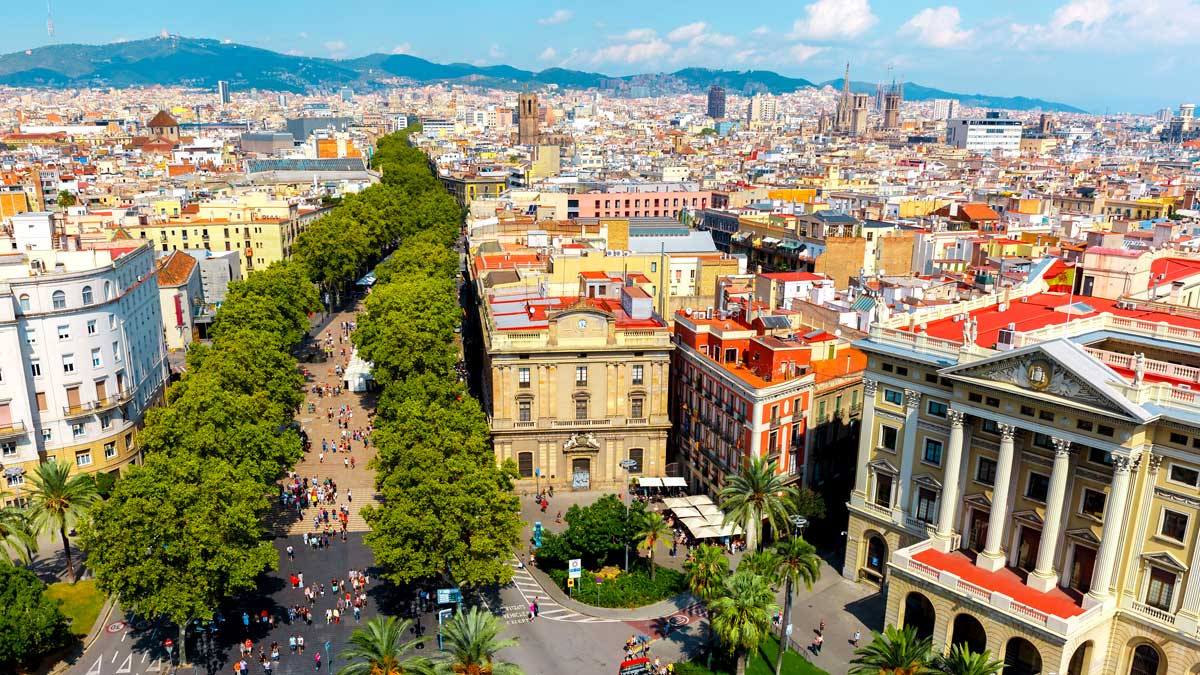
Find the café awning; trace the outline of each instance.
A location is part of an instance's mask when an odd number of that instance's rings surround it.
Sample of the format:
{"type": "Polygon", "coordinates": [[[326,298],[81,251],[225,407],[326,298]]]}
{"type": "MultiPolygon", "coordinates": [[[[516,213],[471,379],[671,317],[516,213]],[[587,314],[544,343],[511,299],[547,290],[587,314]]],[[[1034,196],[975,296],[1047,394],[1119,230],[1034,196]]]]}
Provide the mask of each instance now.
{"type": "Polygon", "coordinates": [[[663,478],[642,476],[637,478],[638,484],[642,487],[659,487],[663,486],[663,478]]]}

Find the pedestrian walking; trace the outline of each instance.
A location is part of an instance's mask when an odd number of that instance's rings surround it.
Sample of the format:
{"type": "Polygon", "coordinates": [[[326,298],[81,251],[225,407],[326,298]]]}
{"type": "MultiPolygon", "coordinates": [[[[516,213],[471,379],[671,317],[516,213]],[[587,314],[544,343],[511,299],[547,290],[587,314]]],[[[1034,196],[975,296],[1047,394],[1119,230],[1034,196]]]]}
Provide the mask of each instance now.
{"type": "Polygon", "coordinates": [[[861,632],[856,630],[853,635],[851,643],[854,647],[858,647],[861,637],[861,632]]]}
{"type": "Polygon", "coordinates": [[[314,653],[314,662],[316,671],[320,671],[321,667],[321,654],[319,651],[314,653]]]}

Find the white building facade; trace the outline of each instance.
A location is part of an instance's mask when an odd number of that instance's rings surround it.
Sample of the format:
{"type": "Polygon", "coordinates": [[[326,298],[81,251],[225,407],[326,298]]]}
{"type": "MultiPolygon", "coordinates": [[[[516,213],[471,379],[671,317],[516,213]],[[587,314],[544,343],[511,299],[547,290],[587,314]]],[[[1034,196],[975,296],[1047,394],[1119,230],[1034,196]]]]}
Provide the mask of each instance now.
{"type": "Polygon", "coordinates": [[[1019,153],[1022,128],[1020,120],[1011,119],[1004,112],[988,112],[983,119],[973,118],[955,118],[947,121],[946,141],[947,145],[979,153],[987,153],[995,151],[1014,154],[1019,153]]]}

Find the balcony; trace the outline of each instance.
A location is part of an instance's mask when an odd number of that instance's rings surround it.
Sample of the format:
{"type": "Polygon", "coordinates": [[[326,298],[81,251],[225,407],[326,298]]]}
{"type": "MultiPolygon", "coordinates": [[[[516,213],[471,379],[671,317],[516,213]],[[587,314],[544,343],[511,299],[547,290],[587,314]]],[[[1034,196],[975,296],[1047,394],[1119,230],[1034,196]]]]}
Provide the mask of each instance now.
{"type": "Polygon", "coordinates": [[[24,422],[18,421],[13,421],[6,425],[0,425],[0,439],[4,439],[18,437],[24,435],[27,430],[24,422]]]}
{"type": "Polygon", "coordinates": [[[1142,603],[1134,601],[1130,603],[1130,608],[1136,612],[1159,622],[1172,626],[1176,624],[1176,616],[1170,612],[1142,603]]]}
{"type": "Polygon", "coordinates": [[[78,417],[90,414],[94,411],[95,402],[82,402],[75,404],[71,404],[63,406],[63,415],[66,417],[78,417]]]}
{"type": "Polygon", "coordinates": [[[129,402],[133,397],[133,389],[120,391],[113,395],[97,401],[93,402],[94,409],[97,411],[102,411],[111,409],[129,402]]]}
{"type": "Polygon", "coordinates": [[[626,418],[626,425],[645,425],[649,422],[648,418],[644,417],[637,418],[626,418]]]}
{"type": "Polygon", "coordinates": [[[582,427],[607,426],[611,425],[611,419],[598,419],[590,420],[553,420],[552,425],[556,427],[582,427]]]}
{"type": "Polygon", "coordinates": [[[1057,588],[1044,593],[1027,586],[1015,571],[1005,568],[990,572],[976,566],[968,556],[960,552],[943,553],[933,548],[929,539],[909,547],[895,551],[888,565],[902,576],[915,577],[926,583],[930,582],[953,599],[985,606],[987,610],[1066,638],[1092,625],[1105,614],[1105,604],[1098,604],[1086,610],[1071,596],[1057,588]]]}

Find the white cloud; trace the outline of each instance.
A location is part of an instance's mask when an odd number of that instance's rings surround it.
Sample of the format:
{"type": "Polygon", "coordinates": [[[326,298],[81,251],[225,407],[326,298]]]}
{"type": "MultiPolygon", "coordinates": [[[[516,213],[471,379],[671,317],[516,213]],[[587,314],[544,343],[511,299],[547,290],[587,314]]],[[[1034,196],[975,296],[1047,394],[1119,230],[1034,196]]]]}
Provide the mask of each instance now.
{"type": "Polygon", "coordinates": [[[964,45],[974,37],[975,30],[961,28],[961,15],[956,7],[947,5],[934,8],[925,8],[909,19],[900,29],[901,34],[912,35],[923,45],[936,48],[948,48],[964,45]]]}
{"type": "Polygon", "coordinates": [[[393,47],[391,51],[392,54],[407,54],[411,55],[413,52],[411,43],[408,42],[404,42],[393,47]]]}
{"type": "Polygon", "coordinates": [[[564,9],[557,9],[549,16],[537,20],[537,23],[541,25],[557,25],[562,24],[570,20],[574,16],[572,11],[564,9]]]}
{"type": "Polygon", "coordinates": [[[556,50],[552,47],[547,47],[536,57],[540,60],[551,60],[556,59],[558,55],[556,50]]]}
{"type": "Polygon", "coordinates": [[[878,19],[872,12],[868,0],[817,0],[805,7],[806,17],[795,20],[791,37],[795,39],[805,38],[823,40],[851,39],[863,34],[877,23],[878,19]]]}
{"type": "Polygon", "coordinates": [[[753,49],[745,49],[734,54],[733,58],[736,63],[744,63],[752,61],[757,63],[760,59],[755,58],[757,55],[757,50],[753,49]]]}
{"type": "Polygon", "coordinates": [[[1200,44],[1200,0],[1069,0],[1056,8],[1045,24],[1025,24],[1013,23],[1009,27],[1013,42],[1019,47],[1043,47],[1051,49],[1089,48],[1101,46],[1107,50],[1142,48],[1149,46],[1188,44],[1200,44]]]}
{"type": "Polygon", "coordinates": [[[802,43],[797,43],[788,48],[788,53],[792,60],[799,63],[803,63],[820,53],[826,50],[824,47],[809,45],[802,43]]]}
{"type": "Polygon", "coordinates": [[[332,56],[340,56],[344,54],[347,48],[347,44],[341,40],[324,41],[323,46],[329,51],[332,56]]]}
{"type": "Polygon", "coordinates": [[[708,24],[703,21],[696,22],[680,26],[667,34],[667,39],[672,42],[677,42],[688,41],[700,36],[706,32],[708,28],[708,24]]]}
{"type": "Polygon", "coordinates": [[[671,52],[671,47],[665,41],[656,38],[649,41],[637,43],[620,43],[607,46],[594,52],[591,59],[594,63],[611,62],[617,62],[631,64],[662,58],[671,52]]]}
{"type": "Polygon", "coordinates": [[[489,57],[493,59],[498,59],[502,58],[505,54],[504,49],[498,44],[493,43],[490,47],[488,53],[489,57]]]}
{"type": "Polygon", "coordinates": [[[751,31],[751,34],[757,36],[765,36],[770,34],[771,30],[768,26],[764,25],[760,25],[751,31]]]}
{"type": "Polygon", "coordinates": [[[307,32],[301,31],[303,32],[298,33],[298,37],[301,39],[308,39],[309,35],[307,32]]]}
{"type": "Polygon", "coordinates": [[[646,28],[636,28],[628,31],[624,34],[618,37],[618,39],[629,42],[639,42],[652,40],[657,37],[657,33],[654,29],[646,28]]]}

